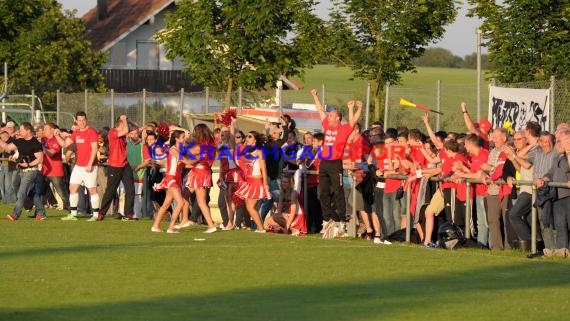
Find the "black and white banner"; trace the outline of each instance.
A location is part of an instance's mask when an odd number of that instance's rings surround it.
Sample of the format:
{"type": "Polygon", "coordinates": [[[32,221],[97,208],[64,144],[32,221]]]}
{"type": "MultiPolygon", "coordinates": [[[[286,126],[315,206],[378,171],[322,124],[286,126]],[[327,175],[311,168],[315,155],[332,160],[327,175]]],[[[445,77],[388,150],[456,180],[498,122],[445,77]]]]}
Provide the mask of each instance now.
{"type": "Polygon", "coordinates": [[[533,89],[509,88],[490,86],[489,109],[489,117],[491,121],[492,128],[503,127],[503,124],[508,121],[512,124],[512,129],[516,131],[524,129],[527,122],[532,121],[538,122],[545,131],[549,129],[549,120],[550,89],[533,89]]]}

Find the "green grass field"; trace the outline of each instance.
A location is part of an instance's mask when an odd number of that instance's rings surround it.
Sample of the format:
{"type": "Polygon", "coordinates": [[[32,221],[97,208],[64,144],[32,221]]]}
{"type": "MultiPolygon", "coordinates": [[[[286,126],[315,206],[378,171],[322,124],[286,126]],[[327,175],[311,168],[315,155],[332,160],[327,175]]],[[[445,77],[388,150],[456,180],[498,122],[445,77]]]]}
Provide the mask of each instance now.
{"type": "MultiPolygon", "coordinates": [[[[406,125],[412,127],[424,128],[420,118],[423,113],[419,110],[400,107],[398,101],[402,98],[431,108],[436,109],[437,96],[436,84],[437,80],[441,80],[441,110],[444,114],[440,123],[442,130],[465,131],[460,106],[461,101],[465,101],[468,105],[472,115],[476,119],[477,111],[476,104],[477,100],[476,71],[471,69],[433,68],[424,67],[417,69],[417,73],[404,73],[401,84],[390,88],[389,112],[388,125],[393,126],[406,125]]],[[[362,80],[352,78],[352,72],[347,68],[343,68],[330,65],[319,65],[307,70],[302,81],[305,89],[297,91],[284,91],[284,103],[312,103],[310,91],[313,87],[321,91],[322,85],[325,84],[325,102],[331,105],[344,106],[348,100],[355,99],[365,100],[367,82],[362,80]]],[[[488,101],[488,83],[483,77],[481,92],[481,117],[487,117],[488,101]]],[[[431,123],[435,126],[435,120],[431,123]]],[[[435,119],[435,115],[431,116],[435,119]]]]}
{"type": "MultiPolygon", "coordinates": [[[[433,250],[405,245],[379,246],[361,240],[347,239],[325,241],[313,236],[300,238],[278,235],[261,235],[246,231],[221,232],[211,235],[201,234],[202,228],[195,227],[177,235],[150,233],[150,221],[124,222],[113,220],[91,223],[83,221],[63,222],[58,219],[63,213],[50,212],[48,221],[38,222],[24,218],[18,222],[0,221],[0,266],[2,270],[0,298],[0,320],[320,320],[565,320],[570,306],[570,263],[561,259],[527,259],[519,252],[492,253],[476,250],[433,250]]],[[[11,210],[2,206],[4,214],[11,210]]]]}

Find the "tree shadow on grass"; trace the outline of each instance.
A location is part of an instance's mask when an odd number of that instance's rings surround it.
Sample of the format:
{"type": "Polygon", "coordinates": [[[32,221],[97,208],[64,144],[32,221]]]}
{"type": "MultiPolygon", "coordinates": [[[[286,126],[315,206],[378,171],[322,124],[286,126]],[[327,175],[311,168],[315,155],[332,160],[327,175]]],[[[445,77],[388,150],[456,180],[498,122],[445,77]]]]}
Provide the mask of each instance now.
{"type": "MultiPolygon", "coordinates": [[[[40,247],[18,248],[8,251],[0,252],[0,259],[5,259],[23,256],[28,256],[33,257],[39,255],[70,254],[68,253],[86,252],[117,249],[120,250],[125,249],[130,247],[135,248],[146,247],[144,246],[153,247],[157,246],[157,242],[147,242],[143,243],[140,242],[136,243],[120,243],[98,244],[85,244],[65,246],[40,247]]],[[[160,246],[179,245],[181,243],[172,242],[160,242],[160,246]]]]}
{"type": "Polygon", "coordinates": [[[508,319],[557,319],[567,302],[569,278],[566,269],[557,264],[524,262],[506,266],[475,268],[451,273],[385,280],[373,279],[366,282],[358,282],[311,285],[285,285],[261,287],[252,284],[249,288],[218,293],[195,295],[162,296],[158,293],[148,293],[148,298],[117,298],[117,302],[15,310],[0,307],[0,320],[20,321],[25,320],[203,320],[398,320],[409,319],[413,320],[508,319]],[[550,310],[535,315],[523,309],[533,305],[536,294],[553,306],[542,307],[550,310]]]}

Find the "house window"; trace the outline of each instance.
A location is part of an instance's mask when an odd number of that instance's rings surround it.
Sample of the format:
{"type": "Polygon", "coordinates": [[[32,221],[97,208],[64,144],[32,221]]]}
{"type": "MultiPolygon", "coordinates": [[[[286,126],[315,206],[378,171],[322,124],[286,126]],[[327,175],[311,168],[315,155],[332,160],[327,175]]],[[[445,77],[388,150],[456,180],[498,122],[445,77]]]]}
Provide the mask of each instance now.
{"type": "Polygon", "coordinates": [[[136,57],[137,69],[146,69],[155,70],[159,69],[159,47],[157,43],[152,41],[137,41],[136,46],[136,57]]]}
{"type": "Polygon", "coordinates": [[[127,56],[126,51],[126,43],[122,42],[117,42],[112,48],[111,46],[110,59],[110,64],[112,68],[125,68],[127,64],[127,59],[126,61],[127,56]]]}

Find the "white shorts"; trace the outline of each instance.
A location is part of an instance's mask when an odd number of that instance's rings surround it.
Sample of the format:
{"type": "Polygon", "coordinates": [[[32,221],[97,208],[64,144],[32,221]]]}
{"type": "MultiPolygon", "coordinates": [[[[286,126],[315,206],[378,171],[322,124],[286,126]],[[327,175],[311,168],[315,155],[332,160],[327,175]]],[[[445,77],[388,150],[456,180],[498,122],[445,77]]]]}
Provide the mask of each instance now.
{"type": "Polygon", "coordinates": [[[73,169],[69,181],[70,185],[73,184],[80,185],[83,183],[86,188],[97,188],[97,177],[98,167],[93,165],[91,173],[86,172],[85,167],[75,165],[73,169]]]}

